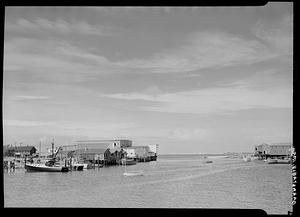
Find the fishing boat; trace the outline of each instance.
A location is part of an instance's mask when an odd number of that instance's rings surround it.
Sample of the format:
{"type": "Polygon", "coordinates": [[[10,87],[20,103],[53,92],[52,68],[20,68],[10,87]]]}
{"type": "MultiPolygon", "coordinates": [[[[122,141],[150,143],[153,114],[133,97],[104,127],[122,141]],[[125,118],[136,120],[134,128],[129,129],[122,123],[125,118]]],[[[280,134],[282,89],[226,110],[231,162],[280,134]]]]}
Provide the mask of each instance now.
{"type": "Polygon", "coordinates": [[[43,164],[44,163],[30,163],[26,162],[26,156],[25,159],[25,169],[28,171],[47,172],[68,172],[69,170],[70,169],[66,166],[61,166],[59,162],[57,162],[56,157],[56,156],[61,149],[61,147],[58,148],[55,154],[54,151],[54,141],[52,144],[52,156],[50,160],[43,164]]]}
{"type": "Polygon", "coordinates": [[[68,167],[60,166],[48,166],[45,164],[27,164],[26,162],[25,167],[25,169],[28,171],[46,172],[67,172],[69,171],[68,167]]]}

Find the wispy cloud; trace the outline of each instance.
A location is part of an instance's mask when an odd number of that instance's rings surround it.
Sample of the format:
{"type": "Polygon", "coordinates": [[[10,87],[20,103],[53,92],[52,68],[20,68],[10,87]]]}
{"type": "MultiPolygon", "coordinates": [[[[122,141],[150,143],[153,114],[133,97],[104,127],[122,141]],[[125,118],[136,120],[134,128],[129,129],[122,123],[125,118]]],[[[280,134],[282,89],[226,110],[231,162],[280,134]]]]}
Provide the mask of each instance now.
{"type": "Polygon", "coordinates": [[[92,25],[86,22],[82,21],[70,22],[63,19],[57,19],[53,21],[42,18],[39,18],[32,21],[23,18],[19,18],[15,23],[7,23],[5,29],[7,31],[12,31],[23,32],[34,31],[37,33],[50,32],[58,34],[76,34],[91,35],[104,36],[112,34],[109,28],[99,25],[92,25]]]}
{"type": "Polygon", "coordinates": [[[15,96],[14,99],[17,100],[46,100],[51,98],[48,96],[41,96],[25,95],[18,95],[20,96],[15,96]]]}
{"type": "Polygon", "coordinates": [[[141,108],[147,111],[167,112],[176,113],[210,114],[222,114],[228,112],[258,108],[292,108],[292,88],[286,88],[267,90],[269,91],[261,90],[254,90],[244,87],[228,87],[226,88],[209,88],[198,90],[177,92],[175,93],[166,93],[155,96],[142,93],[129,93],[107,94],[106,97],[125,100],[144,100],[156,102],[161,104],[153,106],[141,106],[141,108]]]}
{"type": "MultiPolygon", "coordinates": [[[[62,81],[66,82],[91,80],[100,74],[109,74],[113,73],[117,74],[136,73],[144,74],[159,73],[182,73],[191,72],[200,73],[204,69],[219,69],[223,67],[234,66],[242,66],[248,64],[260,62],[292,53],[292,42],[291,17],[285,17],[282,22],[274,26],[268,26],[262,23],[256,25],[252,30],[253,34],[258,38],[246,38],[240,35],[218,31],[204,31],[191,33],[187,37],[183,39],[182,44],[174,48],[158,51],[148,58],[137,58],[128,60],[116,61],[112,61],[103,55],[99,55],[91,52],[88,48],[80,48],[68,42],[62,41],[43,40],[20,38],[5,41],[4,70],[24,70],[38,78],[42,78],[57,82],[62,81]]],[[[57,29],[57,31],[65,33],[76,33],[99,34],[102,32],[97,30],[87,23],[71,23],[61,20],[53,22],[43,19],[39,19],[34,22],[23,19],[18,20],[18,28],[33,29],[57,29]]],[[[7,28],[11,28],[9,24],[7,28]]]]}
{"type": "Polygon", "coordinates": [[[170,130],[168,136],[169,139],[182,140],[197,140],[207,138],[211,133],[206,129],[176,129],[174,130],[170,130]]]}
{"type": "Polygon", "coordinates": [[[54,123],[55,122],[50,122],[44,121],[46,122],[37,121],[21,120],[4,119],[3,122],[4,126],[22,127],[37,127],[53,125],[54,123]]]}
{"type": "Polygon", "coordinates": [[[274,52],[279,53],[283,55],[288,54],[293,54],[293,19],[292,15],[286,15],[284,16],[283,16],[280,22],[272,25],[266,23],[262,21],[258,21],[254,27],[252,29],[253,34],[258,38],[268,45],[269,49],[270,49],[274,52]]]}
{"type": "Polygon", "coordinates": [[[186,72],[210,68],[217,68],[242,64],[247,64],[265,60],[275,56],[265,45],[255,40],[246,39],[238,35],[236,35],[218,31],[207,31],[201,32],[194,33],[187,37],[184,45],[178,47],[154,54],[153,59],[136,59],[125,62],[117,63],[121,66],[136,69],[145,70],[148,72],[157,73],[186,72]]]}
{"type": "MultiPolygon", "coordinates": [[[[33,78],[37,80],[44,80],[48,82],[72,82],[89,80],[91,77],[100,73],[109,73],[116,70],[121,67],[116,67],[104,57],[94,55],[71,45],[60,41],[43,40],[20,38],[16,38],[5,42],[4,71],[12,71],[25,73],[33,78]]],[[[5,78],[10,75],[5,73],[5,78]]]]}

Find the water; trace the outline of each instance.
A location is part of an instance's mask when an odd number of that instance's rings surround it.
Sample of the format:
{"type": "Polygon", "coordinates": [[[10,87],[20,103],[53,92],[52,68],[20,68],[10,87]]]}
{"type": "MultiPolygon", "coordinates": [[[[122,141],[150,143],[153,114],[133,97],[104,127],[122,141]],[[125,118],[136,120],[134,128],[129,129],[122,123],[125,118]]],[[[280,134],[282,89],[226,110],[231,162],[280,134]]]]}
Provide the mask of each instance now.
{"type": "Polygon", "coordinates": [[[291,165],[285,164],[268,164],[259,161],[245,162],[241,159],[211,157],[204,159],[196,155],[191,156],[159,156],[158,161],[135,164],[127,167],[127,171],[133,170],[144,170],[144,176],[123,177],[124,167],[116,166],[64,173],[29,172],[19,169],[11,173],[4,173],[4,207],[95,207],[148,208],[230,208],[263,209],[269,214],[287,214],[288,211],[292,211],[291,204],[292,200],[291,175],[291,165]],[[208,159],[214,162],[209,164],[203,162],[208,159]]]}

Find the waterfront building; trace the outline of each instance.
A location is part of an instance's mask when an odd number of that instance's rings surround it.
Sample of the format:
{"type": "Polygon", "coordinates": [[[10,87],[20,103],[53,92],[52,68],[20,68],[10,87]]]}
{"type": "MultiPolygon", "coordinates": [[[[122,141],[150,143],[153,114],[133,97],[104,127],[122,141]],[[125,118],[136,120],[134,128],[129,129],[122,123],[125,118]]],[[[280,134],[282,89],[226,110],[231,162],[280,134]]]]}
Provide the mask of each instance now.
{"type": "Polygon", "coordinates": [[[256,155],[259,159],[276,158],[282,158],[289,157],[291,154],[292,143],[274,143],[270,144],[264,143],[263,144],[255,146],[255,157],[256,155]]]}
{"type": "Polygon", "coordinates": [[[3,146],[3,154],[4,156],[8,156],[15,157],[15,156],[20,157],[31,156],[35,154],[37,150],[34,146],[30,146],[26,145],[28,146],[3,146]]]}
{"type": "Polygon", "coordinates": [[[133,144],[131,140],[86,140],[84,141],[76,141],[74,145],[62,146],[61,153],[74,157],[78,158],[84,161],[96,162],[111,165],[118,164],[124,155],[122,148],[129,147],[133,144]]]}
{"type": "Polygon", "coordinates": [[[108,148],[112,149],[117,148],[123,148],[132,146],[132,141],[130,140],[84,140],[82,141],[76,141],[75,143],[79,149],[86,148],[100,148],[100,147],[104,148],[108,148]]]}
{"type": "Polygon", "coordinates": [[[132,146],[130,147],[124,148],[124,150],[127,154],[127,157],[136,159],[140,161],[150,161],[151,150],[150,150],[149,146],[132,146]]]}
{"type": "Polygon", "coordinates": [[[158,150],[158,144],[154,144],[156,145],[148,145],[150,150],[149,154],[150,158],[151,161],[155,161],[157,160],[158,150]]]}
{"type": "Polygon", "coordinates": [[[109,149],[105,149],[97,148],[99,149],[78,150],[75,151],[75,155],[73,156],[78,156],[81,160],[85,161],[101,163],[105,164],[106,161],[107,163],[110,159],[111,151],[110,153],[109,149]]]}

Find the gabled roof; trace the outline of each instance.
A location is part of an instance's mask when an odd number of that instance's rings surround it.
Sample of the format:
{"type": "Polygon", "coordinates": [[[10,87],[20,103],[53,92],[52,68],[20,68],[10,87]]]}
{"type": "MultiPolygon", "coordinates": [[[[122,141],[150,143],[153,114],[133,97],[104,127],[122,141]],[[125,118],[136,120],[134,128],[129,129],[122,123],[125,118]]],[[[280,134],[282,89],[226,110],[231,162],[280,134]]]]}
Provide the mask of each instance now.
{"type": "Polygon", "coordinates": [[[111,148],[108,150],[112,153],[116,152],[114,151],[121,152],[122,150],[122,148],[121,148],[115,147],[117,148],[111,148]]]}
{"type": "Polygon", "coordinates": [[[18,152],[30,152],[34,147],[35,151],[37,149],[33,146],[18,146],[14,147],[10,147],[6,150],[10,150],[18,152]]]}
{"type": "Polygon", "coordinates": [[[106,149],[110,146],[108,145],[110,144],[101,142],[93,143],[89,143],[81,142],[77,144],[77,148],[80,149],[84,148],[87,147],[85,148],[101,149],[106,149]]]}
{"type": "Polygon", "coordinates": [[[103,154],[109,149],[88,149],[84,150],[78,150],[78,153],[85,154],[103,154]]]}
{"type": "Polygon", "coordinates": [[[290,146],[293,144],[289,143],[272,143],[269,145],[274,146],[290,146]]]}

